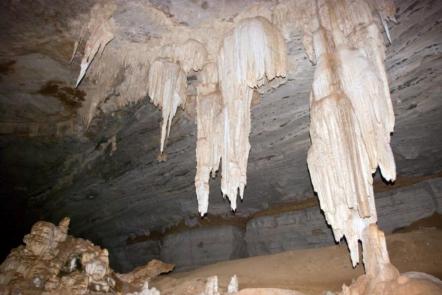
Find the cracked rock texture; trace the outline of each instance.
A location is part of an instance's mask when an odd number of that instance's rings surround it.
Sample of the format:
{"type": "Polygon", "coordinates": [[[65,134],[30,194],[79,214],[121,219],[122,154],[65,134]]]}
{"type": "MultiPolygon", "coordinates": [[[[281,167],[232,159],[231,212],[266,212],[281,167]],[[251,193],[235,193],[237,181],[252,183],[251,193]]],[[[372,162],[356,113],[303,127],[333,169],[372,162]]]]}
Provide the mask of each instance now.
{"type": "MultiPolygon", "coordinates": [[[[69,63],[74,44],[80,33],[80,26],[95,1],[58,1],[14,2],[15,8],[11,9],[7,0],[0,4],[0,155],[1,235],[12,238],[1,245],[2,258],[20,243],[22,237],[37,219],[56,221],[67,215],[71,217],[71,232],[109,249],[111,266],[119,270],[126,270],[145,263],[153,257],[170,257],[179,269],[211,262],[203,252],[191,258],[186,251],[197,248],[199,239],[205,239],[202,249],[219,253],[215,260],[281,251],[293,247],[308,247],[326,244],[331,235],[318,206],[314,204],[304,210],[258,216],[263,212],[312,199],[313,195],[306,159],[309,145],[309,96],[314,70],[304,53],[301,32],[292,34],[287,44],[289,65],[286,83],[261,97],[259,104],[252,106],[250,144],[245,201],[238,203],[236,215],[231,214],[227,201],[221,197],[219,178],[211,180],[209,216],[236,222],[206,229],[198,216],[194,183],[195,169],[196,126],[193,116],[178,109],[167,144],[167,161],[158,162],[161,114],[146,98],[121,109],[96,115],[87,130],[80,129],[76,115],[87,93],[73,87],[79,68],[79,60],[69,63]],[[185,239],[187,231],[174,232],[170,230],[184,223],[193,240],[185,239]],[[175,253],[167,246],[180,242],[183,246],[180,253],[175,253]],[[305,235],[291,230],[301,227],[305,235]],[[268,233],[275,237],[267,240],[268,233]],[[221,233],[222,241],[216,242],[221,233]],[[265,225],[259,229],[255,224],[265,225]]],[[[375,190],[380,226],[387,232],[404,226],[437,210],[441,214],[442,131],[442,61],[441,57],[442,29],[442,1],[403,0],[396,2],[398,23],[390,26],[392,45],[387,47],[386,67],[396,119],[392,144],[397,166],[398,181],[402,178],[434,177],[408,187],[389,186],[389,191],[380,193],[375,190]]],[[[236,5],[224,11],[219,3],[204,9],[187,1],[152,1],[191,27],[197,20],[188,17],[187,8],[199,9],[201,18],[234,14],[236,5]]],[[[129,42],[142,42],[147,36],[143,27],[134,27],[133,22],[143,18],[135,0],[127,1],[128,9],[119,11],[117,21],[129,42]]],[[[123,71],[118,76],[122,83],[131,77],[123,71]]],[[[161,33],[152,30],[151,35],[161,33]]]]}

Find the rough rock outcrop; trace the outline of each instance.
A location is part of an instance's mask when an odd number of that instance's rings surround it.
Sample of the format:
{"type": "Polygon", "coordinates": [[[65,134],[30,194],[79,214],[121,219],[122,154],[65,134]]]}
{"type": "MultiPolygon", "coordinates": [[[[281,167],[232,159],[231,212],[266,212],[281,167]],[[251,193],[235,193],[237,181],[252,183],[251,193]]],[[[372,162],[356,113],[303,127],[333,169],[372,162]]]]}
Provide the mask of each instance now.
{"type": "Polygon", "coordinates": [[[37,222],[32,228],[31,233],[24,237],[25,246],[21,246],[15,249],[11,253],[0,266],[0,283],[2,290],[5,294],[40,292],[47,294],[85,294],[90,290],[101,292],[108,292],[116,286],[109,267],[108,252],[86,240],[72,238],[67,235],[70,219],[64,218],[58,226],[48,222],[37,222]]]}
{"type": "Polygon", "coordinates": [[[140,290],[141,294],[145,294],[145,289],[149,290],[145,283],[162,273],[171,271],[175,266],[155,260],[126,274],[116,274],[109,266],[108,251],[97,246],[87,240],[79,239],[67,235],[70,219],[65,217],[57,226],[51,223],[42,221],[35,223],[29,234],[24,237],[23,241],[25,245],[12,250],[8,257],[0,266],[0,293],[5,295],[14,294],[70,294],[74,295],[87,294],[94,292],[114,294],[122,290],[140,290]]]}

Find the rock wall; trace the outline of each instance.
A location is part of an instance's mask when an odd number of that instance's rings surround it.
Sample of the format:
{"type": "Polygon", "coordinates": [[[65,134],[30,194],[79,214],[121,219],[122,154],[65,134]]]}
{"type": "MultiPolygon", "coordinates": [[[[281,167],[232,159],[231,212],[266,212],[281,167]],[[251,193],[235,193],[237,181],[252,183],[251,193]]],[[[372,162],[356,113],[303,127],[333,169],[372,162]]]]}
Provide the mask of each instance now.
{"type": "Polygon", "coordinates": [[[390,233],[396,230],[407,226],[416,221],[429,216],[435,213],[442,213],[442,178],[436,178],[430,180],[418,183],[411,186],[378,194],[379,196],[376,201],[376,205],[378,210],[378,222],[383,231],[390,233]]]}
{"type": "MultiPolygon", "coordinates": [[[[121,255],[117,257],[117,261],[125,261],[121,268],[126,271],[151,259],[160,257],[163,261],[176,264],[176,270],[188,270],[196,267],[221,261],[251,256],[263,255],[297,249],[313,248],[327,246],[335,244],[331,230],[327,224],[323,215],[317,206],[300,210],[262,216],[253,217],[246,222],[244,230],[241,226],[229,225],[216,225],[197,227],[175,233],[167,234],[162,240],[146,241],[130,244],[118,251],[121,255]]],[[[442,214],[442,176],[397,189],[377,193],[376,203],[380,228],[387,233],[389,233],[407,226],[420,219],[431,216],[435,213],[442,214]]]]}
{"type": "Polygon", "coordinates": [[[244,232],[237,226],[225,226],[201,228],[197,228],[175,234],[167,235],[163,240],[163,244],[161,250],[161,258],[165,261],[172,261],[176,262],[177,270],[186,270],[200,266],[213,263],[220,261],[241,258],[247,256],[244,240],[244,232]]]}
{"type": "MultiPolygon", "coordinates": [[[[270,254],[288,250],[333,245],[334,241],[331,230],[327,225],[323,216],[317,207],[299,211],[283,213],[278,215],[260,217],[252,219],[248,222],[245,237],[249,256],[270,254]]],[[[387,233],[405,227],[418,220],[430,216],[436,212],[442,213],[442,178],[435,178],[412,185],[376,194],[376,205],[378,212],[378,223],[381,229],[387,233]]]]}
{"type": "Polygon", "coordinates": [[[251,219],[247,224],[245,237],[248,254],[252,256],[285,251],[295,249],[319,247],[332,244],[334,240],[330,228],[326,225],[324,216],[317,206],[298,211],[284,213],[276,215],[259,217],[251,219]]]}
{"type": "Polygon", "coordinates": [[[114,248],[114,251],[110,253],[110,257],[112,262],[112,266],[118,269],[123,272],[127,272],[135,268],[143,265],[154,259],[156,259],[160,257],[161,240],[148,240],[140,242],[131,243],[123,247],[114,248]]]}

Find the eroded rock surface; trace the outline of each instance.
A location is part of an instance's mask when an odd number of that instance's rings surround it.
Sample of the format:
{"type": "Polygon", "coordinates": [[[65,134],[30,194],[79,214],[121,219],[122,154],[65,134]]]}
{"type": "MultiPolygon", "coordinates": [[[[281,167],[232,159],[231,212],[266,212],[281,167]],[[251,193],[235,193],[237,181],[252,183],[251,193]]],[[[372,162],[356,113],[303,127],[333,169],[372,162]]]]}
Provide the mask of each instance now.
{"type": "Polygon", "coordinates": [[[120,291],[127,292],[127,290],[144,290],[144,284],[154,277],[162,273],[171,271],[175,266],[154,260],[145,266],[137,268],[132,272],[125,274],[115,274],[109,265],[109,255],[107,250],[95,245],[89,241],[67,235],[70,219],[65,217],[57,226],[51,223],[42,221],[35,223],[30,232],[23,239],[24,245],[12,250],[6,259],[0,266],[0,293],[5,295],[14,294],[70,294],[74,295],[89,294],[94,292],[115,294],[120,291]]]}

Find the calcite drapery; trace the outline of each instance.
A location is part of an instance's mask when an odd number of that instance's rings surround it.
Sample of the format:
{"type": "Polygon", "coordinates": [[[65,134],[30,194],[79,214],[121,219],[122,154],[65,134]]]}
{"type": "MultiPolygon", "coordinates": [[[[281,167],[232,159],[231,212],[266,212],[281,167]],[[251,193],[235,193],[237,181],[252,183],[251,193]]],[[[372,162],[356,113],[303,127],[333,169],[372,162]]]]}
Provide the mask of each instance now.
{"type": "Polygon", "coordinates": [[[285,42],[280,32],[266,19],[262,17],[255,17],[242,20],[226,35],[218,55],[217,64],[219,87],[221,98],[216,90],[209,95],[207,88],[216,83],[216,78],[213,68],[207,68],[203,78],[211,82],[204,82],[199,91],[198,104],[198,123],[197,166],[196,187],[200,214],[203,215],[207,212],[209,188],[208,184],[209,174],[217,170],[220,155],[222,159],[222,173],[221,188],[224,196],[228,197],[232,210],[236,210],[236,203],[238,192],[242,200],[246,181],[246,174],[248,157],[250,148],[249,137],[251,124],[250,111],[254,90],[273,78],[286,76],[286,60],[287,52],[285,42]],[[220,114],[219,101],[222,97],[222,114],[220,114]],[[208,155],[202,155],[207,152],[211,153],[208,155]]]}
{"type": "Polygon", "coordinates": [[[308,164],[314,189],[317,193],[328,223],[331,225],[337,242],[345,235],[350,250],[353,266],[359,262],[358,241],[362,241],[364,254],[377,249],[384,255],[363,255],[367,273],[376,276],[383,270],[371,265],[381,266],[390,264],[382,234],[379,239],[373,239],[377,220],[372,183],[372,175],[379,165],[382,175],[387,181],[395,180],[395,164],[390,145],[390,135],[394,126],[394,117],[385,70],[383,63],[384,55],[383,39],[372,14],[373,8],[368,1],[360,0],[353,1],[317,0],[313,9],[314,13],[307,34],[311,34],[311,44],[317,64],[311,95],[311,125],[310,130],[312,145],[308,154],[308,164]],[[367,261],[376,256],[377,261],[367,261]]]}
{"type": "Polygon", "coordinates": [[[148,80],[148,93],[153,104],[162,109],[162,120],[161,143],[160,150],[162,154],[164,150],[165,141],[169,134],[172,120],[179,106],[184,104],[186,100],[186,75],[178,64],[170,61],[166,59],[158,58],[150,66],[148,80]]]}

